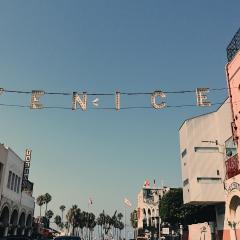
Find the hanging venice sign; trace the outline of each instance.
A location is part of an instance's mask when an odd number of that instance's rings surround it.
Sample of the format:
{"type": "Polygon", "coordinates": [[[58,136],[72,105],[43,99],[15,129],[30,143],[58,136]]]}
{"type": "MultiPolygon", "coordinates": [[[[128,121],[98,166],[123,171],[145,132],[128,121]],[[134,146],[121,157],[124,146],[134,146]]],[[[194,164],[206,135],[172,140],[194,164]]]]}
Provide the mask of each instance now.
{"type": "MultiPolygon", "coordinates": [[[[77,110],[75,109],[79,108],[84,111],[88,110],[87,109],[88,101],[88,96],[87,92],[73,92],[72,95],[72,110],[77,110]]],[[[160,110],[168,106],[166,104],[162,99],[166,98],[166,93],[160,90],[157,91],[152,92],[154,93],[149,93],[151,98],[150,99],[152,108],[160,110]]],[[[30,93],[31,95],[31,99],[30,108],[33,109],[40,109],[44,108],[44,107],[40,100],[45,94],[51,94],[41,90],[33,90],[30,92],[20,92],[23,93],[30,93]]],[[[209,88],[196,88],[195,93],[196,91],[196,104],[197,106],[206,107],[211,106],[211,102],[209,100],[208,102],[207,93],[209,92],[209,88]]],[[[121,108],[121,92],[117,91],[113,94],[109,94],[109,95],[113,95],[115,98],[115,108],[118,112],[121,108]]],[[[98,106],[98,98],[93,101],[94,106],[98,106]]],[[[0,93],[2,94],[6,91],[2,88],[0,88],[0,93]]],[[[60,93],[56,93],[60,95],[62,94],[60,93]]]]}

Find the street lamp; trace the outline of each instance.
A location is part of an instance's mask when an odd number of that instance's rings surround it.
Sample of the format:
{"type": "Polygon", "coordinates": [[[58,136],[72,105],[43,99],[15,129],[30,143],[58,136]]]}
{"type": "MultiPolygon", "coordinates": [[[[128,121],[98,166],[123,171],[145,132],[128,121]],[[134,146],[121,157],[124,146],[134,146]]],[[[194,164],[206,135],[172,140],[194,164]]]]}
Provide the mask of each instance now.
{"type": "Polygon", "coordinates": [[[180,239],[182,240],[183,238],[183,225],[181,224],[179,225],[180,231],[180,239]]]}
{"type": "Polygon", "coordinates": [[[161,240],[161,217],[159,215],[159,240],[161,240]]]}

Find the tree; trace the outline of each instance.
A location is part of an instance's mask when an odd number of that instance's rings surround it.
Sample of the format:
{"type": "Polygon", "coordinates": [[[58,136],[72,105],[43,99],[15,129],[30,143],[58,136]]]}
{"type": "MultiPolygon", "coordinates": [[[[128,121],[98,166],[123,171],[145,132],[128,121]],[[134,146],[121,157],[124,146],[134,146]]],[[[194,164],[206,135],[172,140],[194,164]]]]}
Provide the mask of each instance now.
{"type": "Polygon", "coordinates": [[[136,230],[138,226],[138,225],[137,210],[134,210],[131,214],[130,218],[131,224],[134,230],[134,238],[136,238],[136,230]]]}
{"type": "Polygon", "coordinates": [[[45,215],[47,217],[45,218],[51,219],[52,218],[54,214],[52,210],[48,210],[45,215]]]}
{"type": "Polygon", "coordinates": [[[183,204],[183,202],[182,189],[178,188],[180,189],[172,189],[163,196],[160,202],[160,207],[159,209],[161,218],[163,222],[167,222],[171,224],[174,224],[182,221],[182,219],[180,216],[180,210],[183,204]]]}
{"type": "Polygon", "coordinates": [[[108,234],[110,229],[112,229],[114,239],[118,239],[118,229],[121,233],[121,231],[124,227],[124,225],[121,221],[122,217],[123,217],[122,213],[118,213],[117,215],[117,211],[115,211],[112,217],[111,217],[103,211],[103,212],[99,214],[99,216],[96,221],[96,224],[100,227],[101,231],[101,232],[98,234],[102,236],[98,238],[100,239],[104,239],[104,235],[106,235],[108,234]],[[117,233],[117,238],[116,236],[117,233]]]}
{"type": "Polygon", "coordinates": [[[92,240],[90,239],[92,239],[92,234],[94,229],[96,225],[95,215],[92,213],[88,213],[87,224],[87,226],[89,230],[89,235],[88,239],[92,240]]]}
{"type": "Polygon", "coordinates": [[[99,214],[99,217],[97,219],[97,223],[101,228],[101,237],[103,240],[104,236],[103,232],[103,228],[105,221],[105,213],[103,209],[103,212],[99,214]]]}
{"type": "Polygon", "coordinates": [[[65,211],[66,207],[65,205],[62,205],[59,207],[62,213],[62,222],[63,220],[63,212],[65,211]]]}
{"type": "Polygon", "coordinates": [[[62,222],[62,220],[60,216],[58,215],[56,215],[54,219],[54,223],[59,227],[62,222]]]}
{"type": "Polygon", "coordinates": [[[72,235],[76,234],[75,233],[75,228],[79,225],[80,219],[81,211],[78,207],[77,205],[73,205],[72,208],[69,209],[67,213],[66,217],[70,225],[71,223],[72,227],[72,235]]]}
{"type": "Polygon", "coordinates": [[[48,203],[52,200],[52,196],[48,193],[47,192],[44,196],[44,202],[46,205],[45,214],[47,211],[47,207],[48,203]]]}
{"type": "Polygon", "coordinates": [[[37,197],[36,202],[38,206],[39,204],[40,210],[40,218],[41,216],[41,208],[42,206],[45,202],[44,197],[45,196],[41,195],[37,197]]]}
{"type": "Polygon", "coordinates": [[[138,228],[137,227],[137,221],[138,223],[137,214],[137,210],[135,210],[131,213],[130,218],[131,224],[134,229],[138,228]]]}
{"type": "Polygon", "coordinates": [[[172,189],[163,196],[160,202],[159,211],[160,216],[163,222],[167,222],[171,224],[172,226],[177,225],[180,223],[184,224],[182,225],[187,225],[200,222],[209,221],[214,221],[215,219],[215,214],[214,207],[210,206],[195,206],[187,204],[183,204],[183,193],[182,188],[177,188],[179,189],[172,189]]]}
{"type": "Polygon", "coordinates": [[[46,217],[48,222],[48,226],[50,226],[50,220],[53,216],[54,214],[52,210],[48,210],[45,214],[45,218],[46,217]]]}
{"type": "Polygon", "coordinates": [[[84,227],[86,227],[86,221],[87,217],[86,219],[87,213],[88,212],[82,211],[80,214],[79,223],[79,227],[81,231],[82,240],[83,238],[84,240],[83,231],[84,227]]]}

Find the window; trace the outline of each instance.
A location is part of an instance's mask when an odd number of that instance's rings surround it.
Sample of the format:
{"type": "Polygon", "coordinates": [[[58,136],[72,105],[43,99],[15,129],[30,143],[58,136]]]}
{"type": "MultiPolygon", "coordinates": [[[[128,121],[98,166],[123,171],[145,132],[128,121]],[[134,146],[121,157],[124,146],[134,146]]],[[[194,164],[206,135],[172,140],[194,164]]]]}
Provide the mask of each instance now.
{"type": "Polygon", "coordinates": [[[220,173],[218,169],[217,171],[217,175],[220,175],[220,173]]]}
{"type": "Polygon", "coordinates": [[[18,176],[16,174],[15,178],[14,187],[14,191],[17,192],[17,188],[18,176]]]}
{"type": "Polygon", "coordinates": [[[218,214],[220,215],[224,215],[225,213],[225,204],[219,204],[221,205],[217,205],[216,208],[218,214]]]}
{"type": "Polygon", "coordinates": [[[17,193],[19,193],[19,191],[21,179],[22,178],[18,177],[17,188],[17,193]]]}
{"type": "Polygon", "coordinates": [[[225,143],[226,155],[228,158],[237,154],[237,148],[234,142],[232,137],[230,137],[225,143]]]}
{"type": "Polygon", "coordinates": [[[218,147],[194,147],[194,151],[197,152],[206,153],[210,153],[219,152],[219,151],[218,147]]]}
{"type": "Polygon", "coordinates": [[[11,186],[11,190],[15,189],[14,188],[15,175],[16,174],[12,173],[11,186]]]}
{"type": "Polygon", "coordinates": [[[189,179],[188,178],[183,181],[183,186],[185,186],[189,184],[189,179]]]}
{"type": "Polygon", "coordinates": [[[181,156],[182,154],[182,158],[187,154],[187,150],[185,149],[183,150],[181,156]]]}
{"type": "Polygon", "coordinates": [[[217,177],[197,177],[197,180],[199,183],[208,184],[222,183],[222,179],[217,177]]]}
{"type": "Polygon", "coordinates": [[[10,190],[10,185],[12,176],[12,172],[10,171],[9,170],[8,181],[7,186],[10,190]]]}

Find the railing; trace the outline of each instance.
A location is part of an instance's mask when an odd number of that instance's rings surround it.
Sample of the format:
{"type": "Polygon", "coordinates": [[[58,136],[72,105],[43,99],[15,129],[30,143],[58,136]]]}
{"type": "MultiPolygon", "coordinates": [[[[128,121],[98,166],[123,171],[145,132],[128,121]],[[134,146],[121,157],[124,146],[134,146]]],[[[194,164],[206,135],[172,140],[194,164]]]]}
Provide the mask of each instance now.
{"type": "Polygon", "coordinates": [[[225,178],[228,179],[233,177],[239,174],[240,174],[240,170],[239,165],[238,155],[237,154],[231,157],[226,161],[225,160],[226,174],[225,178]]]}
{"type": "Polygon", "coordinates": [[[236,33],[227,47],[227,54],[228,62],[230,62],[234,57],[239,50],[240,48],[240,28],[236,33]]]}
{"type": "Polygon", "coordinates": [[[32,196],[33,189],[34,183],[30,182],[32,181],[27,180],[25,183],[25,184],[22,189],[22,191],[23,191],[27,193],[32,196]]]}

